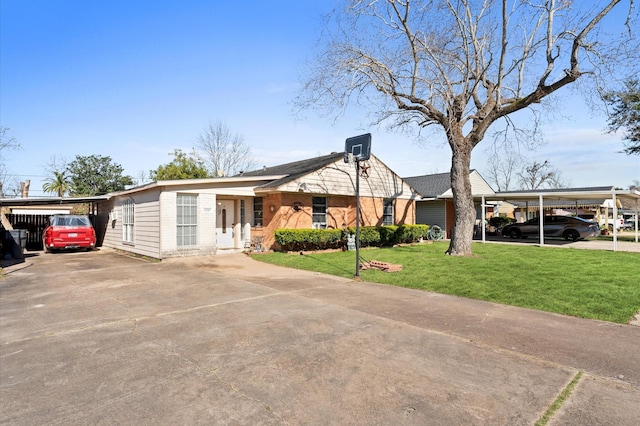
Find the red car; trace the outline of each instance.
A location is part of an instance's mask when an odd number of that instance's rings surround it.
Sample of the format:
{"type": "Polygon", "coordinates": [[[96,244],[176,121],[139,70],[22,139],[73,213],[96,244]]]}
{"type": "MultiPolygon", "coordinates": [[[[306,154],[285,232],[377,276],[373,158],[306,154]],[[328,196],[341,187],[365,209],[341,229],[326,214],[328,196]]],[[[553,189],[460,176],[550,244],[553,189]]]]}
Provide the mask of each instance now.
{"type": "Polygon", "coordinates": [[[82,248],[90,250],[94,248],[96,243],[96,234],[88,216],[82,215],[58,214],[51,216],[49,225],[45,229],[43,235],[43,244],[45,251],[50,251],[60,249],[78,249],[82,248]]]}

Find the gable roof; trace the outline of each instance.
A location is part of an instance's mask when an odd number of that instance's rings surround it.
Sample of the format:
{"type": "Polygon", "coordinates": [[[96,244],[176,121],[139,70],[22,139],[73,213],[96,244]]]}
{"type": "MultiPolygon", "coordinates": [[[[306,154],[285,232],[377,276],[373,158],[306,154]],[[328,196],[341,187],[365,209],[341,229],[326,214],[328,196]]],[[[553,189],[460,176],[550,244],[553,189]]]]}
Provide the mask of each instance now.
{"type": "MultiPolygon", "coordinates": [[[[411,186],[425,199],[443,197],[448,198],[452,197],[451,180],[451,173],[440,173],[434,174],[402,178],[411,186]]],[[[469,172],[471,183],[472,191],[474,195],[483,194],[494,194],[495,192],[477,170],[473,169],[469,172]]]]}
{"type": "Polygon", "coordinates": [[[344,158],[344,153],[333,153],[322,156],[288,163],[246,172],[235,176],[244,176],[254,177],[280,175],[284,175],[284,177],[274,180],[263,185],[260,187],[267,188],[275,188],[298,178],[327,166],[339,160],[344,158]]]}
{"type": "Polygon", "coordinates": [[[431,198],[439,196],[451,188],[451,180],[450,173],[440,173],[436,174],[408,177],[402,178],[424,198],[431,198]]]}

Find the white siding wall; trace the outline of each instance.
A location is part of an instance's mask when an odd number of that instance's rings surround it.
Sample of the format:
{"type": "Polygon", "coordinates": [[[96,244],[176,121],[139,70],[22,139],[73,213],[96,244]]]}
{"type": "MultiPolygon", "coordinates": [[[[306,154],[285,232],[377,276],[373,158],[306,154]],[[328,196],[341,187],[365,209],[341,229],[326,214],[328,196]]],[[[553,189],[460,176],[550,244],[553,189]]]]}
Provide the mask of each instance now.
{"type": "Polygon", "coordinates": [[[470,175],[470,179],[471,183],[472,191],[473,194],[493,194],[494,192],[493,190],[481,176],[478,172],[474,170],[470,175]]]}
{"type": "Polygon", "coordinates": [[[159,244],[159,228],[157,219],[159,214],[159,190],[151,191],[122,196],[123,197],[115,197],[112,203],[105,203],[102,208],[111,208],[104,212],[106,225],[103,246],[124,250],[142,255],[158,258],[160,257],[159,244]],[[134,231],[133,243],[125,243],[122,239],[122,204],[128,199],[132,199],[134,203],[134,231]]]}
{"type": "MultiPolygon", "coordinates": [[[[483,195],[492,194],[496,193],[493,190],[481,176],[478,172],[474,170],[470,174],[470,179],[472,191],[472,195],[483,195]]],[[[440,195],[448,196],[452,196],[452,190],[450,189],[440,195]]]]}
{"type": "MultiPolygon", "coordinates": [[[[147,255],[158,258],[159,254],[159,245],[160,235],[158,218],[159,214],[159,191],[152,191],[154,192],[143,193],[139,195],[130,197],[134,200],[134,227],[133,249],[130,250],[145,255],[147,255]]],[[[125,249],[132,244],[124,243],[125,249]]],[[[122,202],[127,199],[123,198],[122,202]]],[[[122,235],[122,230],[119,234],[122,235]]]]}
{"type": "MultiPolygon", "coordinates": [[[[322,169],[281,186],[277,189],[286,192],[298,192],[302,186],[304,192],[318,194],[325,194],[351,196],[355,196],[356,169],[355,164],[348,164],[340,160],[322,169]]],[[[360,195],[381,198],[394,198],[411,199],[413,195],[410,187],[398,176],[374,156],[367,162],[369,178],[360,178],[360,195]]]]}
{"type": "Polygon", "coordinates": [[[176,192],[162,192],[160,198],[160,213],[159,217],[160,229],[160,253],[166,253],[175,252],[177,249],[177,236],[176,221],[177,211],[176,192]]]}

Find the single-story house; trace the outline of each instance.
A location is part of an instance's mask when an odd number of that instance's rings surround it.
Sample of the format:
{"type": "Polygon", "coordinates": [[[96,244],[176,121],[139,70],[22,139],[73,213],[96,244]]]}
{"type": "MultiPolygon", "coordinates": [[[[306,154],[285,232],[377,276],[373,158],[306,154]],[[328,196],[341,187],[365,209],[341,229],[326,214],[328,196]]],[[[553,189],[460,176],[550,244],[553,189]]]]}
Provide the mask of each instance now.
{"type": "MultiPolygon", "coordinates": [[[[453,201],[453,195],[451,185],[451,177],[450,173],[440,173],[427,175],[407,177],[403,179],[420,194],[421,199],[416,201],[416,223],[420,224],[437,225],[445,231],[445,237],[450,238],[453,230],[455,217],[454,216],[455,211],[453,201]]],[[[482,217],[482,204],[476,196],[496,193],[481,175],[475,170],[471,170],[470,175],[472,193],[475,199],[475,203],[478,222],[482,217]]]]}
{"type": "MultiPolygon", "coordinates": [[[[235,176],[201,179],[159,181],[109,195],[108,199],[99,204],[96,226],[102,245],[160,259],[175,256],[203,255],[247,249],[264,250],[275,247],[274,230],[281,228],[340,228],[344,225],[355,226],[356,214],[356,165],[344,162],[344,153],[332,154],[239,174],[235,176]]],[[[416,191],[372,154],[369,160],[361,163],[360,180],[361,225],[414,224],[416,191]]]]}

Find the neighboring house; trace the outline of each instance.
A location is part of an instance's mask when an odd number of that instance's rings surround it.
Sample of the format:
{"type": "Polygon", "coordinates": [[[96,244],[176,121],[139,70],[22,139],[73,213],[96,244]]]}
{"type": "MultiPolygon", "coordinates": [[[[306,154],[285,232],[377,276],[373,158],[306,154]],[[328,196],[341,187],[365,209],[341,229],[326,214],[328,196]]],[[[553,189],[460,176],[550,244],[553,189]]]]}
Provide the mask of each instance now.
{"type": "MultiPolygon", "coordinates": [[[[261,250],[274,248],[274,230],[281,228],[338,228],[355,225],[355,184],[356,178],[355,165],[343,163],[344,153],[332,154],[244,173],[231,177],[164,181],[160,181],[113,194],[98,206],[98,233],[103,245],[161,259],[165,257],[212,254],[226,250],[236,251],[248,248],[261,250]]],[[[416,191],[372,154],[370,160],[360,163],[363,167],[360,180],[361,225],[414,224],[416,191]]]]}
{"type": "MultiPolygon", "coordinates": [[[[435,174],[409,177],[403,179],[416,190],[420,194],[422,198],[416,202],[416,223],[432,225],[437,225],[443,229],[447,238],[450,238],[454,224],[455,217],[454,216],[455,211],[453,201],[453,195],[451,187],[451,178],[450,173],[435,174]]],[[[469,175],[471,182],[472,194],[476,197],[495,194],[492,188],[476,170],[472,170],[469,175]]],[[[476,198],[475,203],[477,214],[477,220],[482,219],[482,208],[480,199],[476,198]]]]}

